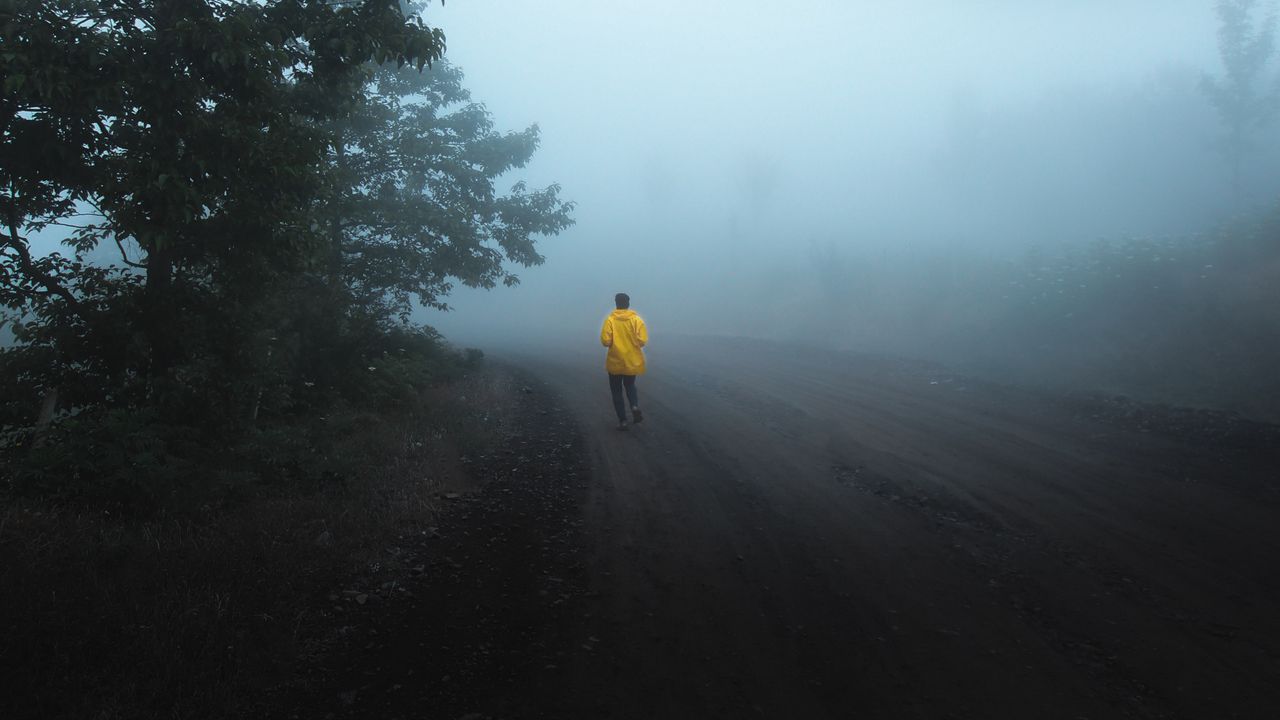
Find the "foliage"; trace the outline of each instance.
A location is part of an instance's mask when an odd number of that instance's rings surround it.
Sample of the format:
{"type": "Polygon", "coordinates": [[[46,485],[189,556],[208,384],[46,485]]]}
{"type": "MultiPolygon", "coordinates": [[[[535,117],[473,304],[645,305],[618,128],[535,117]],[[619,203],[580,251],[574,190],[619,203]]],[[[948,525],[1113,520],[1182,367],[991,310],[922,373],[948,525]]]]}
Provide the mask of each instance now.
{"type": "Polygon", "coordinates": [[[538,145],[538,126],[507,134],[497,133],[485,108],[472,102],[458,69],[441,62],[427,72],[418,73],[402,68],[380,67],[373,76],[368,99],[338,130],[342,141],[335,159],[337,170],[345,176],[335,197],[327,199],[325,207],[337,241],[333,253],[342,284],[370,302],[386,302],[390,310],[407,317],[413,300],[443,309],[442,297],[452,289],[451,276],[472,287],[492,287],[499,281],[512,286],[518,278],[502,266],[507,259],[525,267],[543,262],[530,237],[557,233],[569,225],[572,204],[558,201],[558,186],[532,191],[520,182],[505,197],[495,193],[493,179],[527,164],[538,145]]]}
{"type": "MultiPolygon", "coordinates": [[[[322,598],[353,586],[368,592],[372,603],[392,594],[382,583],[403,579],[417,561],[400,549],[430,524],[443,492],[468,487],[459,470],[456,446],[470,444],[476,453],[495,453],[503,437],[487,414],[507,413],[517,394],[487,373],[469,373],[467,378],[414,399],[416,407],[393,413],[335,406],[322,415],[296,416],[263,423],[218,448],[205,444],[201,460],[171,467],[198,474],[197,479],[158,482],[155,488],[121,486],[141,501],[163,506],[143,517],[126,504],[103,501],[94,505],[11,496],[0,507],[0,612],[7,641],[0,668],[9,685],[0,696],[0,718],[187,718],[275,717],[260,707],[264,688],[285,682],[350,620],[322,598]]],[[[154,469],[163,456],[153,452],[157,434],[166,445],[182,439],[147,418],[119,414],[84,425],[111,455],[100,460],[99,468],[132,455],[139,471],[154,469]]],[[[61,422],[54,430],[83,445],[92,441],[61,422]]],[[[83,461],[85,454],[49,445],[47,451],[83,461]]],[[[113,493],[112,488],[90,484],[68,489],[113,493]]],[[[65,472],[46,476],[60,482],[65,472]]]]}
{"type": "Polygon", "coordinates": [[[736,315],[750,319],[749,333],[772,332],[786,339],[809,340],[815,337],[844,348],[931,358],[998,379],[1126,394],[1151,400],[1229,409],[1266,419],[1280,419],[1280,378],[1273,370],[1280,361],[1280,204],[1269,211],[1225,226],[1217,233],[1201,236],[1127,238],[1029,250],[1020,255],[988,255],[972,248],[858,252],[833,243],[816,247],[798,270],[780,259],[760,285],[769,288],[767,306],[736,315]]]}
{"type": "Polygon", "coordinates": [[[458,70],[441,61],[444,36],[391,0],[334,3],[315,0],[0,0],[0,221],[0,302],[16,320],[15,346],[0,350],[0,427],[6,428],[6,459],[26,463],[11,479],[16,489],[59,496],[102,495],[92,487],[125,488],[140,474],[156,487],[197,482],[203,445],[228,443],[288,415],[321,414],[338,402],[392,410],[462,365],[431,330],[406,325],[414,303],[441,308],[455,281],[482,288],[518,281],[507,266],[540,264],[534,238],[567,228],[573,204],[560,201],[557,186],[496,192],[495,181],[527,163],[538,145],[537,127],[500,134],[483,106],[471,101],[458,70]],[[67,231],[69,255],[32,253],[33,233],[67,231]],[[33,427],[42,400],[57,399],[53,428],[33,427]],[[85,260],[105,246],[119,253],[119,262],[107,268],[85,260]]]}

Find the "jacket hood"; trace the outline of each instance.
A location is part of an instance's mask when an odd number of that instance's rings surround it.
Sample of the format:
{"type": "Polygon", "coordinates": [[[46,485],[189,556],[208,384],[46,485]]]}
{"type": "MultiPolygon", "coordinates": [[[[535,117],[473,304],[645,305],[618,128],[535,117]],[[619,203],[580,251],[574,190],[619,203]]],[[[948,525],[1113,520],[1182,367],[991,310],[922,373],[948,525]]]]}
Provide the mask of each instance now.
{"type": "Polygon", "coordinates": [[[636,315],[635,311],[631,309],[616,309],[612,312],[612,316],[620,318],[627,318],[636,315]]]}

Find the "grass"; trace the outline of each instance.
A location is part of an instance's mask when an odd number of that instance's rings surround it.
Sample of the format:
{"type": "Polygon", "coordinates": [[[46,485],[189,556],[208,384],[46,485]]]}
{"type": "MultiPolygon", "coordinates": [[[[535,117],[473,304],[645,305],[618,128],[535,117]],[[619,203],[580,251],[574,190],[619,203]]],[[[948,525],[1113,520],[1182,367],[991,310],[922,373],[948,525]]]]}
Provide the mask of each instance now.
{"type": "Polygon", "coordinates": [[[486,370],[429,391],[414,411],[391,416],[348,410],[314,422],[305,430],[323,465],[333,466],[321,482],[244,484],[183,498],[179,508],[166,508],[146,518],[121,517],[104,508],[7,498],[0,512],[0,616],[5,638],[0,647],[0,670],[9,689],[0,696],[0,718],[225,718],[264,690],[287,680],[299,661],[321,650],[339,612],[329,598],[356,582],[374,583],[379,575],[399,572],[398,545],[430,524],[441,493],[466,487],[463,456],[485,451],[512,398],[510,382],[501,371],[486,370]]]}

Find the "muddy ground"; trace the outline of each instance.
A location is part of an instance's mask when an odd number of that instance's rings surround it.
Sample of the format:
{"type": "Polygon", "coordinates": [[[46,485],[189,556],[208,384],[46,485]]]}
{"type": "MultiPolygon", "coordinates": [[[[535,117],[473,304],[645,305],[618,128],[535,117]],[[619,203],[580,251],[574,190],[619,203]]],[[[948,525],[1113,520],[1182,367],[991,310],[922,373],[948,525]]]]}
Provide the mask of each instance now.
{"type": "Polygon", "coordinates": [[[348,613],[343,638],[269,714],[307,718],[1066,718],[1275,718],[1280,708],[1280,429],[1219,413],[1157,407],[1117,398],[1066,397],[957,377],[923,364],[742,341],[681,339],[650,347],[651,372],[639,384],[647,421],[627,433],[616,432],[599,354],[497,353],[519,373],[513,387],[521,397],[503,450],[471,461],[481,488],[453,499],[441,521],[412,543],[416,572],[360,601],[337,593],[329,598],[348,613]]]}

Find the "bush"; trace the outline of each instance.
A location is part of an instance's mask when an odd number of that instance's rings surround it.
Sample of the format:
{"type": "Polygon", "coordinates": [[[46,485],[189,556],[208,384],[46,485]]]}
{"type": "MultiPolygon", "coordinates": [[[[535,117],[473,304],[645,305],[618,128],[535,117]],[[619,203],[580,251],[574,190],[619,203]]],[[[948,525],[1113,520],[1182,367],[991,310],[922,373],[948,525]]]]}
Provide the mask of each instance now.
{"type": "MultiPolygon", "coordinates": [[[[393,550],[430,523],[439,493],[461,482],[459,455],[490,451],[497,435],[488,412],[514,397],[508,386],[463,368],[467,355],[443,348],[432,371],[396,366],[415,379],[427,375],[438,380],[390,410],[336,398],[322,412],[274,415],[224,435],[160,422],[155,412],[88,411],[58,420],[41,448],[13,447],[6,469],[9,493],[0,506],[0,613],[9,651],[0,652],[0,669],[15,691],[0,694],[0,716],[16,718],[228,717],[250,691],[281,680],[294,659],[315,647],[329,628],[326,596],[377,572],[407,572],[393,550]]],[[[385,578],[367,583],[373,593],[385,578]]]]}

